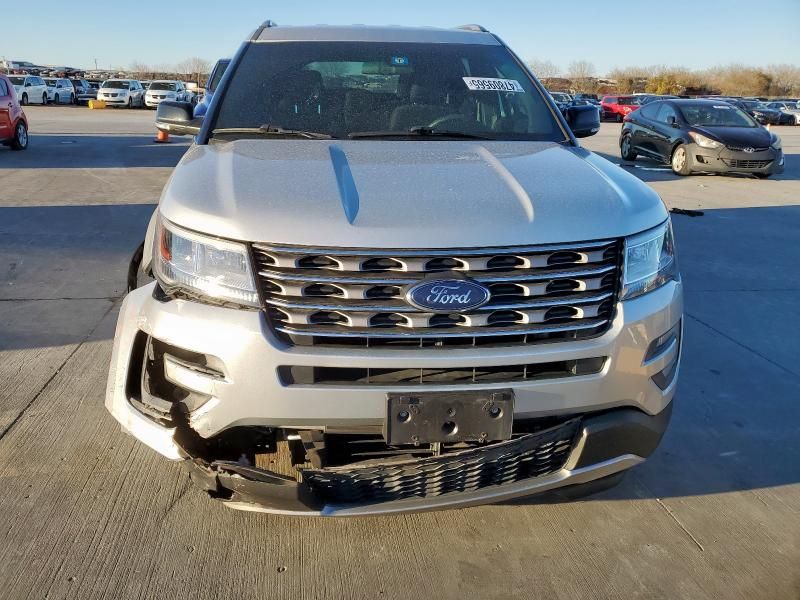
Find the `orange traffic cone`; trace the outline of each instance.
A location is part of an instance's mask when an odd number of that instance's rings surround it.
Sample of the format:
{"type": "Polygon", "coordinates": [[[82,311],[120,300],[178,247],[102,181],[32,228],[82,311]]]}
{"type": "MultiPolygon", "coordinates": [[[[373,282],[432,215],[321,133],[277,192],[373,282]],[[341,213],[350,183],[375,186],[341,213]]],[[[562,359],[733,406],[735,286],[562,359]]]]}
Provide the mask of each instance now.
{"type": "Polygon", "coordinates": [[[168,133],[159,129],[156,134],[154,141],[156,143],[170,143],[169,137],[168,133]]]}

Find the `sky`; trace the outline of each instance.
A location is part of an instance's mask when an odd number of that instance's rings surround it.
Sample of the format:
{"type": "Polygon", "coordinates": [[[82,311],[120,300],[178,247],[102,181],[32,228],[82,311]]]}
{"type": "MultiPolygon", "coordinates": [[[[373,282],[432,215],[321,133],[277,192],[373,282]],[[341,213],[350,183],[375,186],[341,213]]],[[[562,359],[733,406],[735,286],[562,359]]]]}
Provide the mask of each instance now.
{"type": "Polygon", "coordinates": [[[448,27],[466,23],[479,23],[498,35],[523,59],[550,60],[566,72],[571,61],[590,60],[600,76],[616,67],[664,64],[699,69],[721,64],[740,63],[755,66],[785,63],[800,64],[800,0],[671,0],[667,2],[608,2],[604,0],[502,0],[496,1],[478,0],[294,0],[251,2],[234,0],[212,1],[135,0],[131,2],[68,2],[64,0],[38,0],[5,12],[0,44],[0,58],[45,64],[93,68],[96,60],[99,68],[128,68],[135,62],[156,66],[173,65],[194,55],[210,61],[233,54],[243,39],[267,18],[281,25],[336,24],[389,24],[448,27]]]}

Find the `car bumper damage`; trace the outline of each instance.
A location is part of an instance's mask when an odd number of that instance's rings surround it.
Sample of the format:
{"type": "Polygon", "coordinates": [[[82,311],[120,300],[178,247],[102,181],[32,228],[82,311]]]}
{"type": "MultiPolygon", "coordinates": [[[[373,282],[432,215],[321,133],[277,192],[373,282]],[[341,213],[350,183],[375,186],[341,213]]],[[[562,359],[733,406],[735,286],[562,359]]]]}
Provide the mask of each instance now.
{"type": "Polygon", "coordinates": [[[118,321],[105,404],[125,430],[169,459],[182,460],[197,485],[232,508],[290,514],[328,516],[368,515],[443,509],[510,500],[611,476],[641,463],[657,447],[670,418],[677,377],[682,336],[682,286],[678,280],[636,299],[619,303],[610,329],[597,338],[513,347],[473,348],[443,353],[435,349],[342,349],[287,347],[271,335],[263,313],[160,298],[154,284],[137,289],[125,298],[118,321]],[[454,398],[481,396],[513,400],[511,436],[456,443],[387,443],[390,398],[445,393],[454,398]],[[390,386],[314,385],[288,383],[280,377],[280,365],[381,366],[403,363],[411,367],[465,367],[476,364],[552,364],[569,358],[572,370],[532,380],[483,384],[390,386]],[[582,360],[590,360],[598,367],[581,372],[582,360]]]}

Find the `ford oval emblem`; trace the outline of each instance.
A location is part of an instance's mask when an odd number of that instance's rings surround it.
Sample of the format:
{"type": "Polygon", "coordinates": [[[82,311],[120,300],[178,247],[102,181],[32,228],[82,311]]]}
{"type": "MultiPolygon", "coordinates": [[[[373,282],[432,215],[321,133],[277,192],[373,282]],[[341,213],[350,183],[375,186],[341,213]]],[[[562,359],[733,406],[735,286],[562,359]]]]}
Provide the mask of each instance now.
{"type": "Polygon", "coordinates": [[[489,289],[477,282],[467,279],[443,279],[437,280],[423,281],[411,287],[406,294],[406,300],[415,307],[424,311],[442,313],[464,312],[475,309],[487,303],[491,296],[489,289]]]}

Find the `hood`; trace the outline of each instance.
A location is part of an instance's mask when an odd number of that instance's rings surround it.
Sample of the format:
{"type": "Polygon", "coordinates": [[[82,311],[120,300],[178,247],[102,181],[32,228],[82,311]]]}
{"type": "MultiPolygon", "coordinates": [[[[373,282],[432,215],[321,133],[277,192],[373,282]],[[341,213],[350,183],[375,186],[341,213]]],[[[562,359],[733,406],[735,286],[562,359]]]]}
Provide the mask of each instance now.
{"type": "Polygon", "coordinates": [[[543,142],[403,141],[364,140],[342,141],[241,139],[236,141],[191,147],[177,166],[160,200],[160,210],[167,219],[190,229],[232,239],[291,244],[343,247],[418,248],[475,247],[585,241],[628,235],[653,227],[668,217],[661,199],[644,183],[611,163],[581,148],[543,142]]]}
{"type": "Polygon", "coordinates": [[[730,146],[764,148],[770,146],[772,139],[772,134],[763,127],[755,127],[751,128],[741,127],[693,127],[697,131],[730,146]]]}

